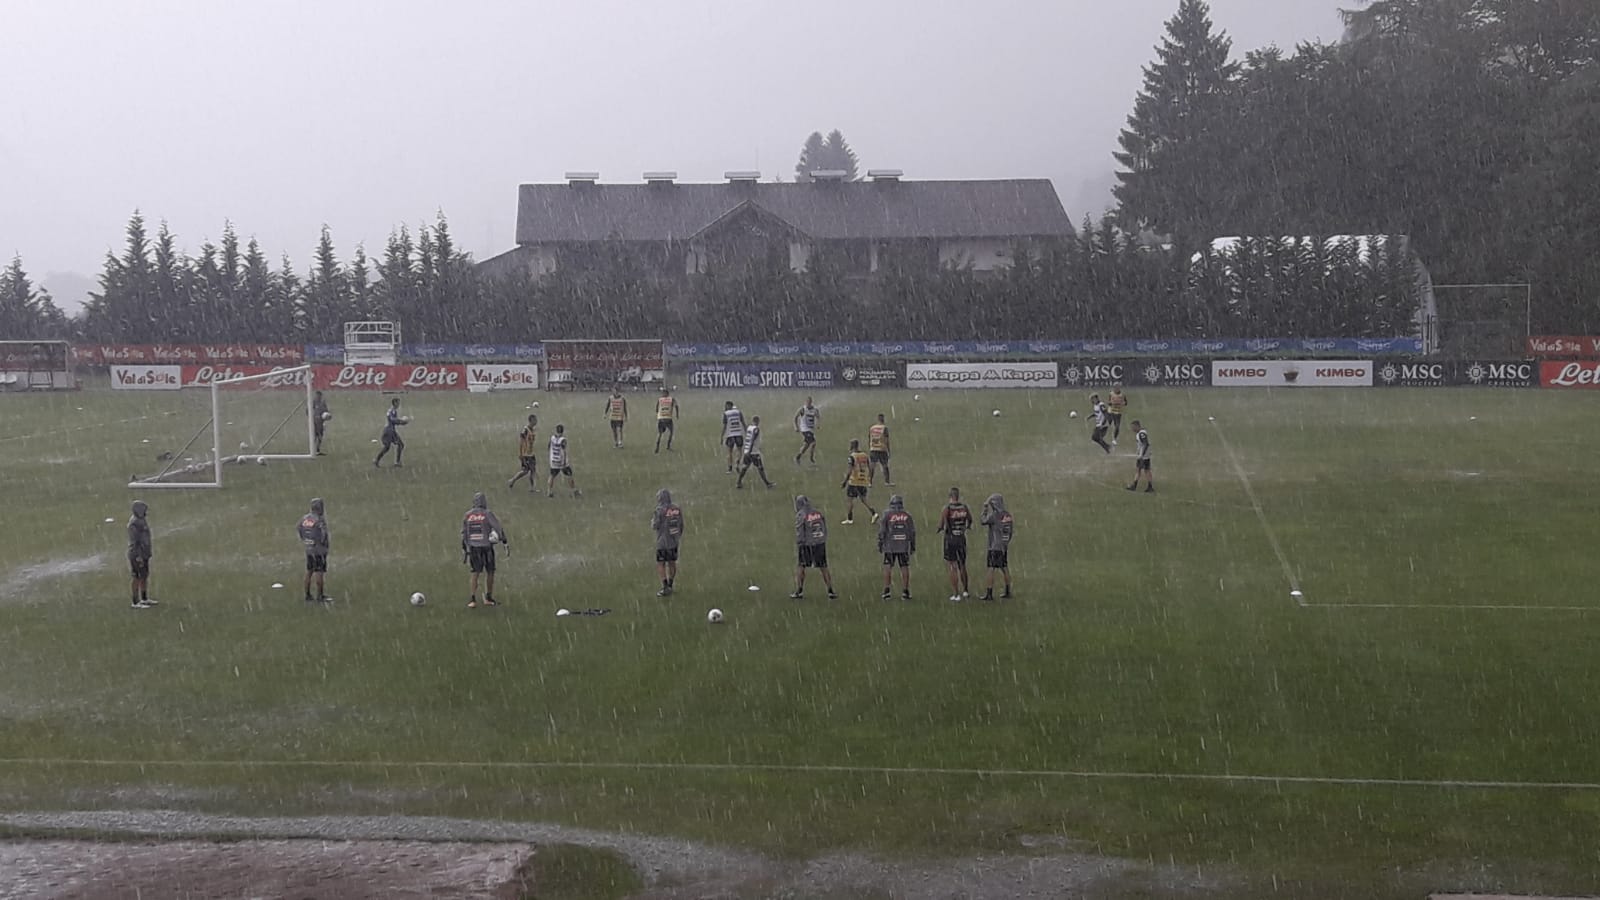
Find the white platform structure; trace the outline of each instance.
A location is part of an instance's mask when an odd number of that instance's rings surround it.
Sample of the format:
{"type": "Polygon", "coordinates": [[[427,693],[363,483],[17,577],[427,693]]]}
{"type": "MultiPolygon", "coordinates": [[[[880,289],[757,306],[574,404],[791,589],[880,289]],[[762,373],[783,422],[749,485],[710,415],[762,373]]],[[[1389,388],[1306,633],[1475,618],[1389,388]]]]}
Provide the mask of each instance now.
{"type": "Polygon", "coordinates": [[[394,365],[398,363],[401,344],[401,328],[399,322],[385,321],[359,321],[344,323],[344,361],[346,365],[394,365]]]}

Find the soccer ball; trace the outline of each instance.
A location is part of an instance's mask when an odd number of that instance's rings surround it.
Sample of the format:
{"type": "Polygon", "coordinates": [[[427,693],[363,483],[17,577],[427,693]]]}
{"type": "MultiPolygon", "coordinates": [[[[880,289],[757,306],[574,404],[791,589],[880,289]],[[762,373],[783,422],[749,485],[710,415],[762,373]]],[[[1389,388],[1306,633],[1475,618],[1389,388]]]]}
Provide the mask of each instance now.
{"type": "Polygon", "coordinates": [[[411,417],[407,416],[402,416],[397,419],[400,424],[411,424],[411,417]]]}
{"type": "Polygon", "coordinates": [[[533,409],[538,409],[540,405],[538,401],[533,401],[529,407],[533,409]]]}
{"type": "Polygon", "coordinates": [[[263,466],[267,465],[268,461],[265,456],[258,456],[256,459],[257,464],[263,466]]]}
{"type": "Polygon", "coordinates": [[[992,416],[997,417],[1001,416],[1001,411],[997,409],[992,411],[992,416]]]}
{"type": "Polygon", "coordinates": [[[329,410],[322,413],[321,417],[323,421],[328,421],[333,418],[333,414],[329,410]]]}
{"type": "Polygon", "coordinates": [[[707,620],[709,624],[721,624],[724,620],[724,614],[719,608],[711,608],[707,615],[707,620]]]}
{"type": "Polygon", "coordinates": [[[248,443],[241,441],[239,445],[239,450],[245,450],[249,449],[248,443]]]}
{"type": "Polygon", "coordinates": [[[417,607],[423,606],[426,602],[426,598],[424,594],[420,592],[414,592],[410,597],[410,604],[417,607]]]}
{"type": "Polygon", "coordinates": [[[915,394],[913,398],[915,402],[916,401],[920,401],[921,397],[920,398],[920,394],[915,394]]]}
{"type": "Polygon", "coordinates": [[[1069,418],[1077,418],[1078,414],[1076,410],[1069,411],[1069,418]]]}

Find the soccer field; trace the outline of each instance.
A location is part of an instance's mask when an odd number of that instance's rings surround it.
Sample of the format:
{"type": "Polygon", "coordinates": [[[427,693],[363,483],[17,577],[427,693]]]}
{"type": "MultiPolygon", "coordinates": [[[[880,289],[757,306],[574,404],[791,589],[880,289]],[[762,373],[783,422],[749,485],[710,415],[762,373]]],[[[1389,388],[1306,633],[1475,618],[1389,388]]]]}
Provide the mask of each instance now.
{"type": "MultiPolygon", "coordinates": [[[[901,854],[1021,851],[1019,835],[1056,835],[1104,854],[1234,869],[1263,885],[1362,884],[1379,897],[1424,871],[1524,888],[1595,889],[1600,810],[1599,554],[1587,552],[1600,471],[1588,464],[1600,422],[1582,393],[1478,390],[1132,391],[1129,414],[1150,429],[1158,494],[1124,492],[1134,472],[1130,431],[1111,457],[1089,442],[1087,391],[825,392],[817,468],[792,463],[799,392],[685,393],[675,452],[654,454],[648,394],[633,394],[625,449],[612,449],[598,394],[409,394],[405,468],[372,467],[386,397],[332,393],[327,458],[228,468],[223,490],[129,491],[124,485],[206,422],[208,394],[90,392],[0,398],[0,471],[10,519],[0,555],[0,791],[5,809],[121,808],[159,794],[167,806],[242,813],[397,812],[548,821],[677,835],[800,856],[838,847],[901,854]],[[921,531],[910,602],[883,602],[872,525],[841,526],[845,449],[881,411],[890,418],[895,479],[921,531]],[[1013,602],[952,604],[934,526],[950,485],[975,508],[999,491],[1016,517],[1013,602]],[[475,490],[486,491],[511,540],[491,609],[468,610],[458,528],[475,490]],[[509,489],[519,428],[536,398],[542,439],[565,422],[582,498],[509,489]],[[836,603],[811,579],[805,601],[793,601],[793,496],[803,492],[828,513],[836,603]],[[763,418],[771,489],[733,490],[718,429],[723,399],[763,418]],[[325,497],[333,539],[327,609],[302,603],[303,558],[293,528],[311,496],[325,497]],[[686,530],[676,596],[657,599],[649,516],[662,486],[685,508],[686,530]],[[135,493],[151,505],[154,610],[128,609],[124,524],[135,493]],[[609,615],[555,617],[556,608],[609,608],[609,615]]],[[[282,417],[286,395],[240,394],[225,413],[245,435],[282,417]]],[[[982,579],[982,529],[974,538],[973,581],[982,579]]]]}

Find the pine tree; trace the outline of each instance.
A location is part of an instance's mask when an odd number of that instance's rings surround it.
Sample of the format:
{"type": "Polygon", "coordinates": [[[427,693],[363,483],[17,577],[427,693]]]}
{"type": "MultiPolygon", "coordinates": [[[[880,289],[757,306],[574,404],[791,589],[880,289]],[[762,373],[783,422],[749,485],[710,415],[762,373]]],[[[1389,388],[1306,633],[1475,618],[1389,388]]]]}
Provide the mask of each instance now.
{"type": "Polygon", "coordinates": [[[38,296],[29,277],[23,269],[20,257],[14,257],[8,267],[0,273],[0,334],[22,339],[41,336],[41,314],[38,296]]]}
{"type": "Polygon", "coordinates": [[[1212,145],[1226,136],[1227,103],[1237,83],[1238,65],[1229,60],[1231,40],[1224,34],[1214,32],[1205,0],[1181,0],[1177,14],[1166,23],[1166,33],[1157,49],[1157,60],[1144,68],[1144,83],[1119,140],[1121,150],[1113,155],[1124,170],[1116,173],[1119,182],[1114,188],[1121,220],[1132,230],[1147,226],[1176,237],[1181,246],[1194,246],[1205,236],[1217,197],[1235,188],[1226,178],[1226,160],[1212,145]]]}
{"type": "Polygon", "coordinates": [[[301,311],[301,324],[306,340],[315,343],[328,343],[339,339],[341,323],[349,316],[349,295],[345,272],[337,259],[329,228],[324,223],[315,253],[309,282],[304,293],[301,311]]]}
{"type": "Polygon", "coordinates": [[[840,130],[835,129],[827,136],[824,146],[826,164],[823,168],[845,171],[847,181],[859,180],[857,155],[850,147],[840,130]]]}
{"type": "Polygon", "coordinates": [[[805,141],[798,161],[795,167],[796,174],[795,181],[800,182],[809,182],[813,180],[811,176],[811,171],[827,168],[825,164],[827,154],[824,139],[820,132],[813,132],[805,141]]]}

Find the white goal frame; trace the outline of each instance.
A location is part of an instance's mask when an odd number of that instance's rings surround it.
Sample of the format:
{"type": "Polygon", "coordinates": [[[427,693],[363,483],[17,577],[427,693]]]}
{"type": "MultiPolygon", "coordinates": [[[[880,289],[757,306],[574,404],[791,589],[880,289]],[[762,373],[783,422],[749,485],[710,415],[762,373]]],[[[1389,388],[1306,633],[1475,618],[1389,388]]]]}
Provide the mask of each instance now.
{"type": "Polygon", "coordinates": [[[314,389],[312,365],[307,364],[295,367],[278,369],[265,373],[215,380],[210,383],[211,419],[172,459],[167,468],[148,478],[136,478],[127,484],[130,489],[214,489],[223,487],[223,466],[243,460],[315,460],[315,422],[312,414],[314,389]],[[306,443],[306,452],[278,453],[240,453],[224,456],[222,446],[221,392],[225,388],[258,381],[293,379],[297,377],[304,386],[304,396],[301,404],[282,421],[263,443],[268,442],[286,427],[292,428],[292,420],[300,413],[304,414],[306,443]],[[173,468],[171,463],[183,458],[183,454],[208,428],[212,437],[211,457],[209,461],[173,468]],[[202,472],[207,468],[213,469],[213,480],[203,482],[166,480],[202,472]]]}

